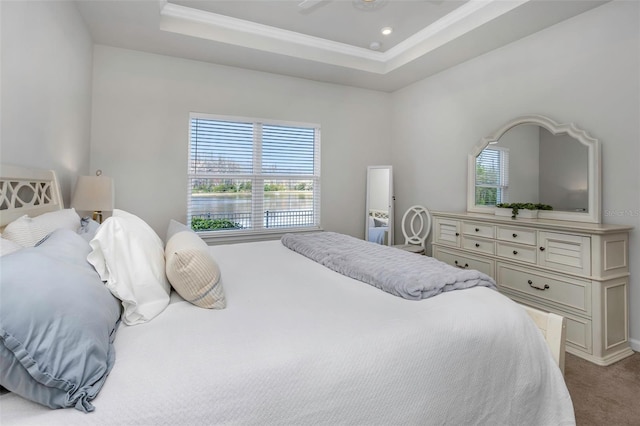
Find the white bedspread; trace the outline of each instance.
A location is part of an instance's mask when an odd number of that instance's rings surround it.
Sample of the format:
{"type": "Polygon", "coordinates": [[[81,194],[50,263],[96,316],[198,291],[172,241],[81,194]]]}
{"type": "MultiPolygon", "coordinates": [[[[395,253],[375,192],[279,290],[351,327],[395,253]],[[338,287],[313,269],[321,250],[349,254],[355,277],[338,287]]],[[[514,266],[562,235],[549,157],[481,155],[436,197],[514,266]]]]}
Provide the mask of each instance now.
{"type": "Polygon", "coordinates": [[[44,425],[64,424],[101,425],[135,424],[146,425],[213,424],[346,424],[553,425],[574,424],[573,406],[559,369],[555,365],[538,329],[520,307],[495,291],[483,287],[455,291],[419,301],[405,300],[334,272],[282,246],[279,241],[211,247],[220,266],[227,299],[226,310],[205,310],[175,298],[167,310],[147,324],[120,327],[116,340],[116,364],[94,403],[96,410],[88,415],[72,409],[52,411],[11,394],[0,396],[0,423],[44,425]]]}

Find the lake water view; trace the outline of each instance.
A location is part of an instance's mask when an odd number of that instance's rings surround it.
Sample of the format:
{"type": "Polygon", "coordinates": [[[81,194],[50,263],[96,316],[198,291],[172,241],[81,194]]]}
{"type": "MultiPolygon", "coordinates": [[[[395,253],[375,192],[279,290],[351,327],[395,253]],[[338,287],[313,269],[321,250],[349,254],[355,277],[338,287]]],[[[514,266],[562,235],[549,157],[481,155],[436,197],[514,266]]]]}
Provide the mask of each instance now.
{"type": "MultiPolygon", "coordinates": [[[[269,217],[265,214],[263,226],[267,227],[295,225],[313,225],[313,191],[268,191],[264,192],[263,211],[270,212],[269,217]],[[300,223],[302,214],[306,218],[300,223]]],[[[191,211],[193,216],[210,216],[214,218],[228,218],[237,222],[243,226],[249,228],[252,205],[251,193],[235,192],[237,193],[193,193],[191,200],[191,211]]]]}

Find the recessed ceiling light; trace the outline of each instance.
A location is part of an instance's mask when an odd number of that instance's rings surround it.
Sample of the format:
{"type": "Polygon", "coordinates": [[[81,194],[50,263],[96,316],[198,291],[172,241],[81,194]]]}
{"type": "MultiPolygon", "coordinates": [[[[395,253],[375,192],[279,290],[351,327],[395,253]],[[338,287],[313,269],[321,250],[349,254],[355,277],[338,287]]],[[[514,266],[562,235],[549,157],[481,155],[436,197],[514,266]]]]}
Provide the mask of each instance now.
{"type": "Polygon", "coordinates": [[[393,28],[388,26],[387,27],[383,27],[381,30],[381,33],[386,36],[391,34],[393,32],[393,28]]]}
{"type": "Polygon", "coordinates": [[[355,8],[361,10],[368,11],[380,9],[382,7],[387,3],[387,0],[352,0],[352,3],[355,8]]]}
{"type": "Polygon", "coordinates": [[[380,43],[376,41],[370,43],[369,48],[376,51],[380,49],[381,45],[381,43],[380,43]]]}

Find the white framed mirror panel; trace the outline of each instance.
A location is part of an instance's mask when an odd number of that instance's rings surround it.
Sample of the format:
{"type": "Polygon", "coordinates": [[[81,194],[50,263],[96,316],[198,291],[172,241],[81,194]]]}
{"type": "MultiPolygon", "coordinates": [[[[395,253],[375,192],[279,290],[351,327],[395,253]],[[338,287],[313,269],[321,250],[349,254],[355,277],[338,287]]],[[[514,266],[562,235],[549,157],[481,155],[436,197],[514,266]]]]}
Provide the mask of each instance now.
{"type": "Polygon", "coordinates": [[[467,211],[492,214],[495,210],[495,203],[537,203],[550,204],[554,210],[539,210],[537,218],[583,222],[601,223],[601,142],[572,123],[561,124],[543,115],[526,115],[511,120],[491,134],[481,139],[468,156],[467,211]],[[509,184],[504,186],[501,195],[492,199],[484,199],[479,195],[483,186],[478,177],[478,157],[488,151],[511,153],[506,162],[505,171],[510,175],[509,184]],[[541,144],[543,140],[550,148],[571,147],[562,156],[545,154],[536,146],[532,149],[533,145],[541,144]],[[554,185],[551,190],[543,186],[543,182],[550,182],[554,185]],[[537,135],[535,141],[527,138],[526,133],[537,135]],[[527,182],[532,189],[527,190],[527,182]],[[546,199],[541,198],[544,191],[546,199]]]}
{"type": "Polygon", "coordinates": [[[394,237],[393,185],[393,173],[392,166],[368,166],[367,171],[366,198],[365,223],[365,240],[379,244],[388,245],[393,245],[394,237]]]}

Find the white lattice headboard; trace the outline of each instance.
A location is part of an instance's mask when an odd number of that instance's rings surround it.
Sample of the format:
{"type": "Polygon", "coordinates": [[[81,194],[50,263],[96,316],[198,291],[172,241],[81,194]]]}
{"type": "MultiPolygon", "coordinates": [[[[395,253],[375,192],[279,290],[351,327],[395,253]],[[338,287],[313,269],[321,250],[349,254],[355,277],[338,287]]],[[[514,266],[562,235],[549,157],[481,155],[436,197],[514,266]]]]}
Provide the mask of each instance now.
{"type": "Polygon", "coordinates": [[[370,209],[368,214],[374,218],[381,219],[388,219],[389,217],[389,212],[386,210],[370,209]]]}
{"type": "Polygon", "coordinates": [[[3,227],[12,221],[26,214],[32,217],[51,211],[62,209],[63,205],[59,184],[54,171],[50,170],[35,169],[5,164],[0,164],[0,227],[3,227]]]}

